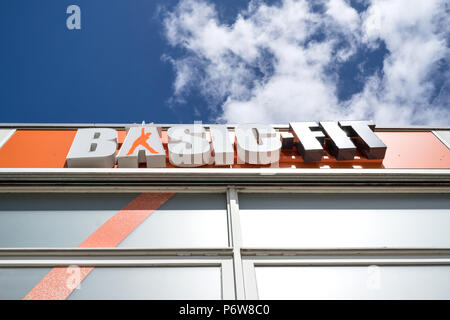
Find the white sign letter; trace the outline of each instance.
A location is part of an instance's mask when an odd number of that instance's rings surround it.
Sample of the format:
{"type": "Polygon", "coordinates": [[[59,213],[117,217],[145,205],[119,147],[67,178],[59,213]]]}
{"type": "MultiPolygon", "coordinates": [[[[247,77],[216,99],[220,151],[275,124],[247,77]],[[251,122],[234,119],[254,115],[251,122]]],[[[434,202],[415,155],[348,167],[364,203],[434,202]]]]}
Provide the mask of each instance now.
{"type": "Polygon", "coordinates": [[[281,143],[280,138],[274,128],[268,125],[258,124],[244,124],[242,125],[238,125],[235,130],[237,145],[237,156],[239,161],[243,163],[244,162],[252,164],[267,164],[279,162],[280,155],[281,143]]]}
{"type": "Polygon", "coordinates": [[[66,158],[67,164],[69,168],[112,168],[115,164],[115,155],[117,147],[117,134],[116,130],[107,128],[91,128],[87,129],[79,129],[77,132],[68,154],[66,158]]]}
{"type": "Polygon", "coordinates": [[[157,127],[151,126],[137,126],[129,128],[127,135],[118,155],[118,167],[129,168],[138,168],[139,163],[146,163],[148,168],[157,167],[166,167],[166,156],[158,131],[157,127]]]}
{"type": "Polygon", "coordinates": [[[231,141],[227,127],[224,125],[214,125],[210,127],[210,130],[215,158],[214,156],[215,165],[230,165],[234,164],[234,151],[233,142],[231,141]]]}
{"type": "Polygon", "coordinates": [[[202,166],[209,163],[211,151],[209,143],[206,137],[206,132],[203,126],[194,124],[195,125],[189,125],[172,127],[168,131],[169,143],[168,141],[169,159],[170,163],[179,167],[193,167],[202,166]]]}
{"type": "Polygon", "coordinates": [[[325,135],[322,131],[317,131],[319,129],[319,125],[315,122],[294,122],[290,124],[290,128],[294,133],[297,137],[299,141],[297,145],[297,149],[300,155],[301,155],[305,162],[317,161],[321,161],[323,154],[323,147],[322,147],[325,135]],[[311,129],[317,129],[314,131],[311,129]]]}

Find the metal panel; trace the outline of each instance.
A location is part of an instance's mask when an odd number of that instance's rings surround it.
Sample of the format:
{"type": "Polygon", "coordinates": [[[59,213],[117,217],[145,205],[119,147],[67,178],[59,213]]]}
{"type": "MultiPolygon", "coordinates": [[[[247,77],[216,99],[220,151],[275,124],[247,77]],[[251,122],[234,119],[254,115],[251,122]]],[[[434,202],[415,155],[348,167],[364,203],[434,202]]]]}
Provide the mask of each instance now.
{"type": "Polygon", "coordinates": [[[242,265],[241,252],[242,239],[241,238],[241,231],[239,213],[239,208],[238,193],[234,188],[230,188],[227,193],[228,211],[230,219],[232,239],[233,253],[234,280],[234,284],[236,295],[236,299],[240,300],[245,298],[244,282],[242,265]]]}
{"type": "Polygon", "coordinates": [[[79,187],[81,183],[86,189],[101,187],[109,185],[115,188],[137,184],[141,186],[145,183],[149,185],[165,186],[173,184],[178,186],[211,185],[227,185],[231,183],[244,184],[264,183],[268,185],[279,184],[291,185],[308,184],[326,184],[330,185],[348,183],[353,184],[373,182],[387,184],[428,184],[437,183],[441,186],[450,183],[450,169],[444,169],[360,169],[275,169],[271,168],[253,169],[226,169],[222,168],[206,169],[201,168],[193,169],[172,168],[168,169],[149,169],[145,168],[133,169],[56,169],[0,168],[0,186],[5,185],[9,188],[16,186],[33,184],[37,187],[43,185],[75,185],[79,187]]]}

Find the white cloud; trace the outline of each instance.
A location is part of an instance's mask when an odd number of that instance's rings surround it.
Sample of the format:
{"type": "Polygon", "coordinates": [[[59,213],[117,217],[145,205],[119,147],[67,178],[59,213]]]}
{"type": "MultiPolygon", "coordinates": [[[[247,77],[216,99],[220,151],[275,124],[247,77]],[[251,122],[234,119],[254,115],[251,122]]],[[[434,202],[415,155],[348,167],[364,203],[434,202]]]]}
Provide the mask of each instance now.
{"type": "Polygon", "coordinates": [[[228,25],[219,20],[217,11],[211,3],[198,0],[181,0],[173,12],[168,13],[164,22],[167,39],[171,45],[183,48],[186,53],[183,57],[170,57],[176,73],[174,96],[181,99],[186,92],[193,89],[198,90],[217,111],[217,120],[234,123],[253,122],[280,123],[296,120],[373,119],[379,124],[387,125],[410,124],[449,124],[450,115],[448,103],[449,74],[438,70],[439,63],[449,58],[450,54],[446,41],[449,37],[448,5],[445,1],[401,0],[373,0],[366,11],[360,14],[344,0],[322,0],[323,9],[314,11],[306,0],[285,0],[276,5],[268,5],[260,1],[252,1],[247,9],[240,12],[232,24],[228,25]],[[384,58],[382,70],[365,78],[363,89],[345,101],[339,101],[337,94],[338,66],[352,57],[360,47],[376,48],[381,42],[385,43],[388,53],[384,58]],[[437,75],[445,82],[440,93],[436,93],[435,82],[437,75]]]}

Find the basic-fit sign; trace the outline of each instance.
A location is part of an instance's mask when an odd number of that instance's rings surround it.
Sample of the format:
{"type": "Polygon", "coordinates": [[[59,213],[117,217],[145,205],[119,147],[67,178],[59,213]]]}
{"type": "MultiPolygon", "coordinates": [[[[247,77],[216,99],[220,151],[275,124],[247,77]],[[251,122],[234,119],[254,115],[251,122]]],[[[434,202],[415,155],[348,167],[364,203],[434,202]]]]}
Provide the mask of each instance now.
{"type": "MultiPolygon", "coordinates": [[[[209,127],[209,134],[203,125],[199,124],[174,126],[167,130],[168,142],[167,148],[169,161],[174,167],[199,167],[212,164],[219,166],[234,165],[236,149],[236,162],[240,164],[264,165],[276,163],[280,160],[280,150],[296,148],[305,162],[316,162],[321,160],[325,150],[338,160],[353,160],[357,150],[368,159],[383,159],[386,152],[386,146],[374,132],[375,126],[372,121],[324,121],[319,123],[313,122],[293,122],[289,124],[289,131],[277,131],[272,126],[264,124],[245,124],[237,125],[234,130],[234,139],[230,139],[230,133],[225,125],[214,125],[209,127]]],[[[140,163],[146,163],[148,168],[157,168],[166,167],[166,152],[160,137],[160,128],[152,125],[144,125],[129,128],[125,139],[117,155],[117,130],[107,128],[90,128],[78,130],[66,159],[68,168],[111,168],[117,163],[118,167],[127,168],[138,168],[140,163]]]]}

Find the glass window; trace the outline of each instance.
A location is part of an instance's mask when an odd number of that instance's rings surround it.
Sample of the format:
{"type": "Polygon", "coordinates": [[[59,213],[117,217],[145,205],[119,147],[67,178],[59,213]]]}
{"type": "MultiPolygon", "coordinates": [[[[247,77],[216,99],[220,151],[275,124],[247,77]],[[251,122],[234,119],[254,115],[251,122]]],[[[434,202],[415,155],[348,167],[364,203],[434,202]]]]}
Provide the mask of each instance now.
{"type": "Polygon", "coordinates": [[[239,197],[240,213],[243,243],[244,247],[287,248],[375,248],[394,247],[412,248],[450,247],[450,195],[440,194],[433,195],[413,194],[406,195],[384,194],[367,195],[363,194],[261,194],[250,194],[240,193],[239,197]]]}
{"type": "Polygon", "coordinates": [[[0,194],[0,247],[6,248],[37,247],[76,247],[117,212],[138,196],[135,194],[46,194],[34,193],[32,194],[0,194]]]}
{"type": "Polygon", "coordinates": [[[160,207],[142,220],[138,220],[144,210],[137,203],[135,216],[134,211],[128,207],[139,195],[126,193],[102,194],[83,193],[75,194],[0,194],[0,248],[46,247],[51,248],[77,247],[119,212],[127,206],[127,212],[114,222],[101,230],[102,234],[97,235],[99,246],[95,241],[91,241],[94,246],[105,247],[113,247],[117,245],[104,245],[102,240],[115,238],[120,239],[119,247],[174,248],[228,247],[228,229],[225,194],[176,194],[163,203],[160,207]]]}
{"type": "Polygon", "coordinates": [[[180,193],[175,195],[153,213],[126,238],[118,247],[179,248],[216,248],[228,246],[228,234],[226,204],[226,194],[182,194],[180,193]]]}
{"type": "MultiPolygon", "coordinates": [[[[221,267],[200,266],[198,267],[95,267],[81,283],[79,287],[71,293],[68,299],[222,299],[221,267]]],[[[45,268],[22,267],[23,268],[0,268],[0,299],[23,299],[34,287],[52,268],[45,268]]]]}
{"type": "Polygon", "coordinates": [[[264,267],[258,265],[255,269],[259,299],[450,299],[450,282],[445,280],[450,278],[450,266],[316,266],[304,266],[298,267],[284,266],[264,267]]]}
{"type": "Polygon", "coordinates": [[[0,267],[0,300],[18,300],[23,299],[44,276],[49,273],[52,268],[48,267],[36,267],[18,268],[0,267]]]}
{"type": "Polygon", "coordinates": [[[221,282],[221,272],[220,267],[96,267],[84,280],[81,284],[79,289],[74,290],[68,299],[195,299],[221,299],[222,295],[221,282]]]}

